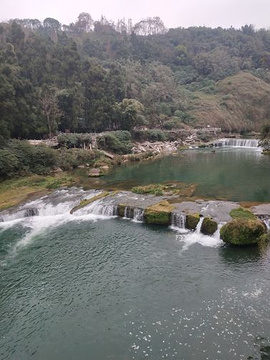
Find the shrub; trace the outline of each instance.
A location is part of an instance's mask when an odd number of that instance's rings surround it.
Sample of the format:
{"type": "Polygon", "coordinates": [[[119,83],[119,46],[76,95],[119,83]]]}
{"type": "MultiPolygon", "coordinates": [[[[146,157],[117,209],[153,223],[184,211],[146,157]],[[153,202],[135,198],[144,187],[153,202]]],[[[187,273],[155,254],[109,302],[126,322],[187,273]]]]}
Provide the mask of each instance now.
{"type": "Polygon", "coordinates": [[[150,129],[148,130],[139,130],[133,131],[133,138],[138,141],[148,141],[152,142],[159,141],[164,141],[168,140],[168,134],[165,132],[159,129],[150,129]]]}
{"type": "Polygon", "coordinates": [[[105,150],[111,151],[115,153],[120,155],[130,153],[132,148],[131,137],[131,136],[130,132],[126,131],[114,131],[110,132],[107,132],[101,135],[97,138],[97,140],[99,147],[105,150]]]}

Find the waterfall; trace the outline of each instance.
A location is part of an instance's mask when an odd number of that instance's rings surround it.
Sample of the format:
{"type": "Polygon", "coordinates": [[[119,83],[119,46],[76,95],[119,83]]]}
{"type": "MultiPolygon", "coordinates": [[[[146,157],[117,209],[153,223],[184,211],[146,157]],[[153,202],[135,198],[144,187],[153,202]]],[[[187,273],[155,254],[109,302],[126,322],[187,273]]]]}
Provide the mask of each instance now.
{"type": "Polygon", "coordinates": [[[182,213],[179,213],[173,212],[171,216],[171,227],[177,229],[185,229],[186,217],[186,215],[182,213]]]}
{"type": "Polygon", "coordinates": [[[196,227],[195,232],[195,233],[199,234],[201,231],[201,229],[204,218],[205,217],[201,216],[199,221],[196,227]]]}
{"type": "Polygon", "coordinates": [[[244,139],[226,138],[222,138],[224,139],[220,139],[214,142],[214,146],[219,147],[223,147],[221,146],[227,147],[231,147],[250,148],[257,148],[258,146],[259,140],[257,139],[244,139]]]}
{"type": "Polygon", "coordinates": [[[144,209],[139,208],[135,208],[134,211],[133,220],[136,222],[143,222],[144,214],[144,209]]]}
{"type": "Polygon", "coordinates": [[[270,218],[266,218],[265,217],[264,222],[268,230],[270,230],[270,218]]]}
{"type": "Polygon", "coordinates": [[[128,206],[126,206],[124,212],[124,218],[129,219],[133,219],[134,213],[134,209],[132,207],[128,206]]]}
{"type": "Polygon", "coordinates": [[[104,202],[104,198],[100,200],[94,201],[94,202],[86,206],[79,210],[74,213],[75,216],[86,215],[92,214],[95,215],[110,217],[113,216],[117,216],[118,208],[118,206],[109,202],[108,203],[104,202]]]}

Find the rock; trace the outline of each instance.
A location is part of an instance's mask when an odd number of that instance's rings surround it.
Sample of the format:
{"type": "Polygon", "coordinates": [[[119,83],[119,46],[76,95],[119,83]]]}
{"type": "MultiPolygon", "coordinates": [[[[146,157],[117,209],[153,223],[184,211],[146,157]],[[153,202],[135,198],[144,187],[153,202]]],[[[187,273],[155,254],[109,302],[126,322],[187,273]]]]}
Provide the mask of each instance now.
{"type": "Polygon", "coordinates": [[[104,172],[105,172],[109,171],[110,167],[108,165],[104,165],[99,168],[104,172]]]}
{"type": "Polygon", "coordinates": [[[164,200],[157,204],[150,206],[145,210],[144,215],[145,222],[149,224],[167,225],[167,226],[171,224],[171,213],[174,208],[174,206],[170,204],[169,203],[168,201],[164,200]]]}
{"type": "Polygon", "coordinates": [[[213,219],[209,217],[205,217],[203,220],[202,226],[201,229],[201,233],[203,233],[205,235],[212,235],[216,232],[218,227],[217,223],[213,219]]]}
{"type": "Polygon", "coordinates": [[[186,217],[186,228],[190,230],[195,230],[197,225],[198,224],[200,219],[200,215],[197,213],[195,214],[188,214],[186,217]]]}
{"type": "Polygon", "coordinates": [[[266,227],[264,223],[257,219],[242,218],[238,218],[231,221],[224,225],[220,230],[220,235],[222,240],[227,243],[235,245],[248,245],[257,244],[259,241],[261,236],[267,232],[266,227]]]}
{"type": "Polygon", "coordinates": [[[91,168],[88,174],[89,177],[97,177],[101,176],[101,170],[98,168],[91,168]]]}

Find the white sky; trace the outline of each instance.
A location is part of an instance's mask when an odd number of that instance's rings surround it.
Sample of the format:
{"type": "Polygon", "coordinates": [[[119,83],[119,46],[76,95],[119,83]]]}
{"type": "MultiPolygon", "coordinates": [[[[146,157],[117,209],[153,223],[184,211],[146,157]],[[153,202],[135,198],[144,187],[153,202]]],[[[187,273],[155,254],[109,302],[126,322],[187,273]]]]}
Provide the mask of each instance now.
{"type": "Polygon", "coordinates": [[[75,22],[80,12],[86,12],[90,14],[94,20],[98,20],[102,14],[109,20],[116,20],[122,18],[133,20],[133,24],[142,19],[148,17],[159,16],[163,21],[166,27],[186,27],[191,26],[228,27],[232,26],[238,28],[246,24],[252,24],[257,28],[270,28],[270,0],[162,0],[114,0],[116,1],[108,0],[1,0],[1,6],[0,21],[4,21],[16,18],[36,18],[43,21],[46,17],[51,17],[56,19],[63,24],[67,24],[75,22]]]}

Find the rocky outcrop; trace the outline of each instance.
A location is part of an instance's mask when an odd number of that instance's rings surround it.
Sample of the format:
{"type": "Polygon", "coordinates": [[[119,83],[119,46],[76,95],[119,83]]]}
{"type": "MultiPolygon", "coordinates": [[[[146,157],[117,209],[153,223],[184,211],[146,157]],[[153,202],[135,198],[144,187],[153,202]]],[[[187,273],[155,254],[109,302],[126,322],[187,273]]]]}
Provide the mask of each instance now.
{"type": "Polygon", "coordinates": [[[174,208],[168,201],[164,200],[157,204],[150,206],[145,210],[144,215],[144,219],[146,223],[150,224],[167,225],[167,226],[171,224],[171,213],[174,208]]]}
{"type": "Polygon", "coordinates": [[[260,237],[265,234],[266,234],[267,230],[265,224],[261,221],[257,219],[243,218],[238,218],[232,220],[226,224],[221,228],[220,233],[221,239],[225,242],[229,244],[236,245],[252,245],[256,244],[260,241],[260,237]]]}
{"type": "Polygon", "coordinates": [[[186,228],[190,230],[195,230],[199,222],[200,218],[200,214],[198,213],[194,214],[188,214],[186,217],[186,228]]]}
{"type": "Polygon", "coordinates": [[[205,217],[203,220],[201,228],[201,232],[206,235],[212,235],[217,231],[218,227],[218,226],[217,222],[213,220],[213,219],[209,217],[205,217]]]}

